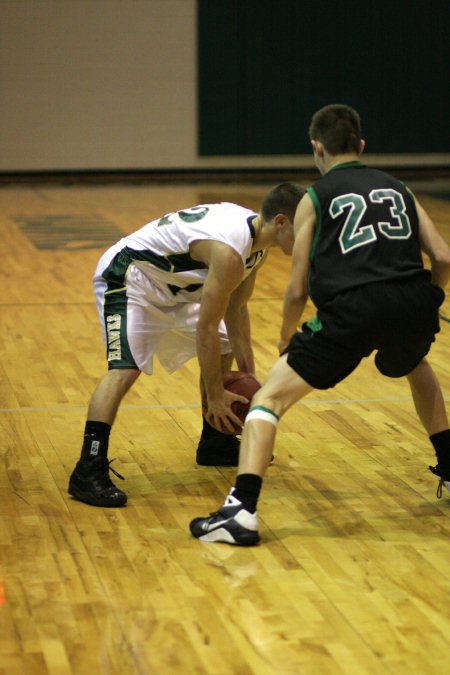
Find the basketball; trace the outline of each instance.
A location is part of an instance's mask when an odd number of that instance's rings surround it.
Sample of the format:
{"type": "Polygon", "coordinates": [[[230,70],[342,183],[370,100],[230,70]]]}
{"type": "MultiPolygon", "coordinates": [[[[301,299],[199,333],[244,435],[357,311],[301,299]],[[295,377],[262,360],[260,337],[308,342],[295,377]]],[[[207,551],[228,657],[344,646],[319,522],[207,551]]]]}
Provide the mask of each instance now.
{"type": "MultiPolygon", "coordinates": [[[[223,382],[224,388],[236,394],[242,395],[248,399],[250,403],[246,404],[237,401],[232,404],[232,411],[244,422],[250,406],[251,400],[255,393],[260,389],[261,385],[255,376],[251,373],[240,371],[228,371],[223,374],[223,382]]],[[[202,409],[204,415],[207,410],[207,402],[205,396],[202,399],[202,409]]],[[[236,428],[234,432],[224,432],[234,435],[241,432],[241,428],[236,428]]]]}

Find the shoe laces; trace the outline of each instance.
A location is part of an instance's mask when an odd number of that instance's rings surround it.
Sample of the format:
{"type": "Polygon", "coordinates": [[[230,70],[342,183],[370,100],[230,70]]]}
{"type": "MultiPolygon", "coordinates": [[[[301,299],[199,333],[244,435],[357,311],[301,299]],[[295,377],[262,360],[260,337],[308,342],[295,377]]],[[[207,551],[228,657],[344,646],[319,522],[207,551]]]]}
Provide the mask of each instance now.
{"type": "Polygon", "coordinates": [[[438,463],[436,466],[429,466],[429,470],[436,476],[439,478],[439,481],[436,494],[437,498],[440,499],[442,498],[442,490],[444,485],[449,479],[450,470],[446,467],[444,467],[438,463]]]}
{"type": "Polygon", "coordinates": [[[217,511],[209,513],[211,517],[217,516],[226,517],[230,515],[228,511],[229,507],[238,507],[243,505],[237,498],[233,496],[234,488],[232,488],[227,496],[223,505],[217,511]]]}
{"type": "Polygon", "coordinates": [[[123,480],[125,480],[125,478],[111,466],[112,462],[116,460],[114,459],[110,460],[108,460],[108,469],[116,476],[120,479],[123,480]]]}
{"type": "Polygon", "coordinates": [[[104,487],[115,487],[111,480],[109,476],[108,471],[110,471],[116,476],[122,480],[125,480],[125,478],[111,466],[112,462],[116,459],[109,460],[106,458],[102,458],[96,462],[90,469],[91,474],[94,474],[96,479],[101,481],[104,485],[104,487]]]}

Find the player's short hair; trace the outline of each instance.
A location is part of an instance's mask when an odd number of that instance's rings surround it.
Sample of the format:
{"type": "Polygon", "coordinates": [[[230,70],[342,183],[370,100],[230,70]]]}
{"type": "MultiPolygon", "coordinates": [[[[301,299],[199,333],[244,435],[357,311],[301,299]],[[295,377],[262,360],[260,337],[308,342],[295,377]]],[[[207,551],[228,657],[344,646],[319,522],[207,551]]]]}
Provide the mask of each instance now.
{"type": "Polygon", "coordinates": [[[278,214],[282,214],[286,216],[293,222],[296,210],[299,202],[307,190],[302,187],[294,183],[286,182],[278,185],[269,192],[264,198],[261,205],[261,214],[265,222],[268,222],[278,214]]]}
{"type": "Polygon", "coordinates": [[[324,107],[314,113],[309,129],[309,136],[310,140],[316,140],[321,142],[328,153],[334,155],[359,152],[361,136],[361,128],[360,117],[357,111],[348,105],[338,104],[332,104],[324,107]]]}

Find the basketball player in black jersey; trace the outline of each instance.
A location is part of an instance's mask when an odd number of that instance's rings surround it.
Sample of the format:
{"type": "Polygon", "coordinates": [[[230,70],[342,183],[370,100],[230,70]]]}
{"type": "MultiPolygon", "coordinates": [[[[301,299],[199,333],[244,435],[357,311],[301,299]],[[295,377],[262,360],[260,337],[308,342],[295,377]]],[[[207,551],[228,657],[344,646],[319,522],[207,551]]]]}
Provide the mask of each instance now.
{"type": "Polygon", "coordinates": [[[437,464],[429,469],[439,478],[438,497],[444,486],[450,490],[450,431],[440,385],[426,357],[439,329],[439,308],[445,296],[444,289],[450,277],[450,250],[427,214],[412,194],[400,181],[381,171],[367,167],[359,160],[364,149],[358,112],[345,105],[329,105],[314,114],[309,131],[316,164],[322,176],[308,191],[299,204],[295,218],[295,238],[291,280],[285,296],[279,349],[282,355],[269,373],[266,382],[254,398],[244,427],[237,480],[221,509],[207,518],[196,518],[191,523],[192,535],[206,541],[223,541],[234,544],[251,545],[259,541],[256,507],[265,471],[272,454],[278,420],[293,404],[314,389],[328,389],[347,377],[363,359],[375,351],[375,365],[387,377],[407,376],[417,413],[429,436],[437,457],[437,464]],[[309,295],[317,308],[317,317],[296,331],[309,295]],[[424,269],[421,251],[429,257],[432,271],[424,269]]]}

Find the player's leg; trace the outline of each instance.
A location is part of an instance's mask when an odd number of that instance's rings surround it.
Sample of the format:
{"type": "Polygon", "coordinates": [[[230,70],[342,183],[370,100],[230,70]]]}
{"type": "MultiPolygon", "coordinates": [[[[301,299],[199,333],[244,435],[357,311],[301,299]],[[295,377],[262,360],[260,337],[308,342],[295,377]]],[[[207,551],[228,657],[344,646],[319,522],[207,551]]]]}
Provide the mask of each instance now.
{"type": "Polygon", "coordinates": [[[108,424],[112,426],[122,399],[140,375],[141,371],[136,368],[131,369],[121,369],[109,370],[107,374],[100,380],[91,398],[88,408],[87,418],[90,420],[96,420],[108,424]]]}
{"type": "Polygon", "coordinates": [[[422,279],[415,279],[403,283],[386,286],[384,293],[380,294],[381,301],[391,307],[391,322],[384,322],[385,330],[384,341],[375,358],[375,364],[382,373],[390,377],[407,377],[418,416],[429,436],[436,453],[438,465],[429,469],[441,479],[438,488],[438,497],[442,492],[442,486],[450,482],[450,434],[444,400],[439,382],[426,357],[439,330],[439,308],[444,297],[441,289],[422,279]]]}
{"type": "Polygon", "coordinates": [[[278,421],[294,403],[314,389],[287,364],[287,355],[283,355],[275,364],[270,371],[266,381],[253,398],[252,403],[242,436],[238,476],[249,472],[263,477],[272,456],[275,440],[278,421]]]}
{"type": "MultiPolygon", "coordinates": [[[[102,277],[98,275],[94,283],[98,310],[105,340],[109,372],[99,381],[89,403],[80,458],[70,476],[68,492],[75,498],[91,505],[112,507],[123,506],[127,500],[126,494],[114,485],[110,478],[110,471],[122,478],[110,465],[108,458],[109,439],[111,430],[118,408],[123,397],[138,377],[143,368],[137,366],[130,344],[130,339],[136,333],[142,342],[147,341],[151,347],[151,338],[145,334],[145,313],[142,307],[129,301],[126,288],[108,289],[102,277]]],[[[140,350],[135,350],[141,356],[140,350]]]]}
{"type": "MultiPolygon", "coordinates": [[[[223,433],[210,425],[204,416],[202,416],[202,430],[196,452],[196,464],[206,466],[237,466],[239,461],[239,455],[240,441],[236,436],[223,433]]],[[[221,369],[223,373],[232,369],[233,357],[232,351],[221,355],[221,369]]],[[[200,392],[202,399],[204,394],[204,387],[202,379],[200,377],[200,392]]]]}
{"type": "Polygon", "coordinates": [[[439,382],[432,368],[426,359],[423,359],[413,371],[407,375],[417,413],[428,434],[437,458],[437,466],[429,467],[433,474],[440,478],[438,489],[438,496],[442,495],[442,485],[450,490],[450,432],[444,400],[439,382]]]}
{"type": "Polygon", "coordinates": [[[112,369],[101,379],[93,393],[89,404],[83,444],[80,459],[87,462],[98,457],[107,457],[110,431],[114,421],[121,401],[124,396],[139,376],[141,371],[136,368],[112,369]]]}
{"type": "Polygon", "coordinates": [[[74,498],[92,505],[113,507],[122,506],[126,503],[127,497],[125,493],[114,485],[109,476],[110,469],[117,477],[122,478],[110,465],[108,458],[109,439],[112,426],[121,400],[140,374],[138,369],[124,369],[122,370],[111,370],[101,379],[92,396],[88,409],[80,458],[70,478],[68,491],[74,498]]]}
{"type": "Polygon", "coordinates": [[[294,334],[288,346],[286,355],[280,357],[268,375],[267,380],[253,398],[251,408],[247,416],[242,437],[238,475],[235,484],[221,509],[207,518],[196,518],[191,523],[191,532],[195,537],[207,541],[221,541],[242,545],[252,545],[259,541],[256,507],[262,485],[262,480],[273,451],[278,421],[293,404],[314,389],[326,390],[334,386],[355,370],[363,357],[371,353],[372,347],[358,339],[361,331],[359,313],[354,309],[361,306],[352,294],[346,294],[342,301],[338,296],[333,305],[330,304],[308,323],[303,324],[302,330],[294,334]],[[347,312],[346,321],[342,322],[342,312],[347,312]]]}
{"type": "Polygon", "coordinates": [[[407,376],[413,398],[414,403],[418,416],[427,432],[430,436],[449,429],[448,420],[442,391],[438,379],[429,363],[426,359],[423,359],[407,376]]]}
{"type": "Polygon", "coordinates": [[[217,541],[241,545],[255,545],[259,540],[256,508],[262,484],[262,479],[272,456],[278,421],[291,406],[314,389],[287,364],[287,356],[283,356],[276,363],[269,373],[266,381],[254,397],[244,427],[242,438],[238,474],[235,484],[222,507],[217,512],[206,518],[195,518],[190,525],[191,533],[201,540],[211,542],[217,541]]]}

